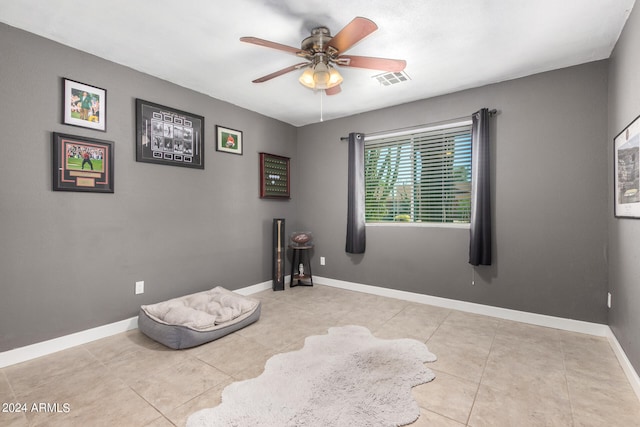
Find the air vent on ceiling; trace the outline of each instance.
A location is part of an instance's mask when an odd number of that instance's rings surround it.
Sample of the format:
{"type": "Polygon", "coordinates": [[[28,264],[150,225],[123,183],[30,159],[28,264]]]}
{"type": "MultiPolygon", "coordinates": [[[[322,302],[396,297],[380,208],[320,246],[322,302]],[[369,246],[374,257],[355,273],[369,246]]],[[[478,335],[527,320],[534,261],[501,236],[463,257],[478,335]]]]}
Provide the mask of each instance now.
{"type": "Polygon", "coordinates": [[[387,72],[371,77],[377,79],[380,84],[386,86],[396,84],[410,80],[410,77],[403,71],[399,72],[387,72]]]}

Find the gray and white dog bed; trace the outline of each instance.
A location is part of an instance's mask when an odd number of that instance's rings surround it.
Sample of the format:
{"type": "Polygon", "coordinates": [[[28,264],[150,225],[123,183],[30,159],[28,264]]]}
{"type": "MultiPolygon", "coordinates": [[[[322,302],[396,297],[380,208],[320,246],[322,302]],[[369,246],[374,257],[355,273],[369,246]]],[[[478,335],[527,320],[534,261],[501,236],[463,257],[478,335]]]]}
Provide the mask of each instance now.
{"type": "Polygon", "coordinates": [[[237,294],[219,286],[210,290],[196,293],[150,305],[142,305],[139,312],[138,321],[138,328],[147,336],[173,349],[181,349],[193,347],[219,338],[245,327],[258,320],[260,316],[261,304],[259,300],[237,294]]]}

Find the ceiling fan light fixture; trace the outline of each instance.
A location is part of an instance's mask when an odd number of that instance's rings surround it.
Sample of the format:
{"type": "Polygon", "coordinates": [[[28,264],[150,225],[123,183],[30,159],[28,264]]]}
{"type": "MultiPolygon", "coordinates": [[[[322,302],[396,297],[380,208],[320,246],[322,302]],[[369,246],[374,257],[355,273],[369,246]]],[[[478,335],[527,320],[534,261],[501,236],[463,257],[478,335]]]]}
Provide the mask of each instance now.
{"type": "Polygon", "coordinates": [[[309,88],[315,90],[332,88],[342,83],[343,78],[337,70],[323,62],[319,62],[314,67],[306,69],[300,77],[298,82],[309,88]]]}
{"type": "Polygon", "coordinates": [[[314,80],[314,72],[312,68],[307,68],[302,74],[299,78],[299,82],[303,85],[311,89],[314,89],[315,85],[314,80]]]}
{"type": "Polygon", "coordinates": [[[319,62],[314,68],[313,78],[316,88],[324,89],[328,87],[330,77],[329,68],[325,63],[319,62]]]}
{"type": "Polygon", "coordinates": [[[331,88],[338,85],[342,83],[343,79],[341,75],[336,69],[331,67],[329,73],[330,75],[328,84],[327,88],[331,88]]]}

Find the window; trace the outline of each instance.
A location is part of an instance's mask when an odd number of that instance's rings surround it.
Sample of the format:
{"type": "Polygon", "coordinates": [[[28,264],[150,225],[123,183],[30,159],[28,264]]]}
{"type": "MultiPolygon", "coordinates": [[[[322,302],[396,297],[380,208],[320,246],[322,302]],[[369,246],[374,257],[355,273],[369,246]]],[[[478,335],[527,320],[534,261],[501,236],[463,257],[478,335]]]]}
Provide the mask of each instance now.
{"type": "Polygon", "coordinates": [[[428,127],[374,136],[365,138],[365,214],[367,223],[407,222],[412,223],[469,223],[470,217],[471,165],[471,121],[428,127]]]}

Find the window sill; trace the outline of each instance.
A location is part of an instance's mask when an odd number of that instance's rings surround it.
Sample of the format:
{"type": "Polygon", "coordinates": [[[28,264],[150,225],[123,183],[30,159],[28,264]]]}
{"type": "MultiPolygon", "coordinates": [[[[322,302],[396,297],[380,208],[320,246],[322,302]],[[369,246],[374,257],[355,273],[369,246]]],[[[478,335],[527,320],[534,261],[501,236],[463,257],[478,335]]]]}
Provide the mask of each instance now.
{"type": "Polygon", "coordinates": [[[426,222],[422,223],[402,222],[369,222],[371,223],[366,223],[366,227],[393,227],[426,228],[447,228],[466,229],[470,229],[470,223],[432,223],[426,222]]]}

